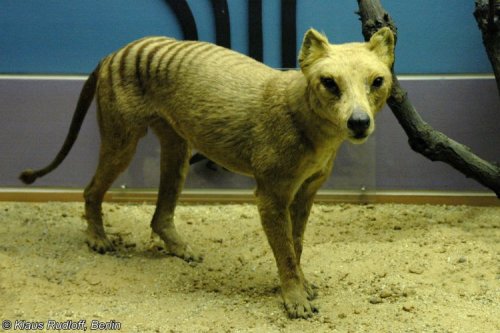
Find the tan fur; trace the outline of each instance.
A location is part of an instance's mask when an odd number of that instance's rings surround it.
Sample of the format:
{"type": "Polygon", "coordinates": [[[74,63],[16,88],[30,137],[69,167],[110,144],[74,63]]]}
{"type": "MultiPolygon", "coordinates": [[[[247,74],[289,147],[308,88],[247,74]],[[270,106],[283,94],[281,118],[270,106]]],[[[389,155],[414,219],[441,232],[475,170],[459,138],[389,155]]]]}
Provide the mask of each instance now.
{"type": "MultiPolygon", "coordinates": [[[[149,127],[155,131],[161,142],[161,176],[157,207],[151,224],[153,232],[161,239],[166,250],[184,259],[197,261],[202,260],[177,233],[173,221],[174,209],[186,175],[191,149],[196,149],[212,160],[233,171],[255,177],[257,186],[256,196],[263,227],[275,256],[280,278],[284,303],[290,317],[310,317],[317,309],[310,301],[317,295],[305,278],[300,266],[303,235],[315,194],[330,173],[339,146],[346,139],[356,143],[362,142],[374,131],[374,116],[382,108],[391,90],[391,68],[394,58],[394,39],[389,29],[384,28],[374,35],[369,43],[330,44],[325,36],[312,29],[305,34],[299,58],[301,71],[280,71],[272,69],[243,55],[208,43],[174,40],[161,37],[146,38],[132,43],[104,59],[88,81],[78,105],[92,98],[95,79],[97,83],[98,118],[102,140],[99,164],[92,180],[84,192],[89,245],[100,253],[114,248],[105,234],[101,214],[101,204],[105,193],[119,174],[128,166],[139,140],[149,127]]],[[[25,172],[21,177],[28,182],[50,171],[59,164],[59,160],[49,169],[25,172]]],[[[71,146],[62,153],[61,161],[71,146]]]]}

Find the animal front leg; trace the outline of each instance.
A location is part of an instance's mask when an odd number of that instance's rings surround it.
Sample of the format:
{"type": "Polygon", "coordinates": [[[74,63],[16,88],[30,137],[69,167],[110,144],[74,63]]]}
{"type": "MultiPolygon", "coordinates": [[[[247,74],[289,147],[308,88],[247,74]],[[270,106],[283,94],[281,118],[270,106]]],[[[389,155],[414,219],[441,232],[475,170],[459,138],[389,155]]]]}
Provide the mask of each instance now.
{"type": "Polygon", "coordinates": [[[308,295],[308,298],[311,300],[317,297],[317,287],[309,282],[305,277],[301,265],[301,258],[303,247],[303,240],[307,222],[310,211],[313,201],[314,195],[310,198],[296,198],[293,203],[290,209],[291,213],[291,217],[293,230],[292,233],[293,237],[294,249],[296,256],[300,273],[302,277],[304,283],[304,287],[308,295]]]}
{"type": "Polygon", "coordinates": [[[327,176],[322,173],[319,173],[306,180],[297,193],[291,206],[290,210],[292,225],[292,231],[294,247],[300,273],[304,282],[304,286],[310,300],[316,298],[317,294],[317,287],[313,284],[309,283],[305,277],[300,264],[303,247],[303,243],[304,235],[307,223],[316,192],[323,183],[327,176]]]}
{"type": "Polygon", "coordinates": [[[292,233],[292,226],[290,218],[289,207],[290,203],[287,198],[288,194],[282,196],[274,192],[261,188],[257,189],[257,201],[263,227],[274,255],[278,269],[281,285],[282,296],[286,310],[290,318],[310,318],[317,309],[310,301],[307,292],[304,287],[303,275],[300,270],[298,260],[295,251],[292,233]]]}
{"type": "Polygon", "coordinates": [[[290,208],[291,219],[293,228],[292,232],[295,251],[301,275],[304,282],[304,286],[310,300],[311,300],[317,297],[317,286],[309,282],[305,277],[300,264],[303,247],[304,234],[316,193],[326,180],[330,174],[333,164],[333,156],[325,168],[325,169],[313,175],[305,181],[297,192],[290,208]]]}

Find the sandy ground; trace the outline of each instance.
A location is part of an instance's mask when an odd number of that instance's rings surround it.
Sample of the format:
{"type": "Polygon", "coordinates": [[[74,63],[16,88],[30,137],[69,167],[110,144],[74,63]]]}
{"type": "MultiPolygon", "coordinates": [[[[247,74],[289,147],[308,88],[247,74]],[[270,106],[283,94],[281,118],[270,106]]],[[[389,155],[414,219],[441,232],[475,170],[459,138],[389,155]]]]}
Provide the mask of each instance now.
{"type": "Polygon", "coordinates": [[[318,305],[321,312],[311,320],[289,320],[281,302],[274,260],[260,225],[256,208],[252,205],[180,205],[176,213],[178,228],[205,257],[204,263],[196,265],[148,249],[149,221],[154,209],[152,205],[129,205],[105,204],[104,212],[108,233],[122,242],[117,253],[100,255],[89,250],[84,242],[84,223],[81,203],[0,203],[0,319],[3,325],[17,324],[17,328],[42,325],[45,329],[73,325],[74,331],[85,328],[90,331],[96,323],[125,332],[490,332],[500,332],[500,207],[485,208],[442,206],[382,205],[318,205],[314,207],[306,235],[303,264],[307,277],[319,287],[318,305]]]}

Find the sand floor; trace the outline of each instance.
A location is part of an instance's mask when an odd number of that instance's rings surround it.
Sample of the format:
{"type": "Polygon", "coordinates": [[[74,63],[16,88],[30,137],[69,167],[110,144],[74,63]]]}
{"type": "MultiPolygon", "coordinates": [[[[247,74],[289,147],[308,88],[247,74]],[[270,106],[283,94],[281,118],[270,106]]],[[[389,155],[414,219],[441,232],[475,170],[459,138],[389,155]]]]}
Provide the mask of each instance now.
{"type": "Polygon", "coordinates": [[[204,254],[204,262],[196,265],[149,249],[149,222],[155,207],[151,205],[105,204],[103,211],[108,233],[121,244],[115,253],[103,255],[90,251],[84,241],[83,203],[4,203],[0,205],[0,321],[11,329],[41,326],[45,329],[73,327],[74,331],[98,328],[119,329],[123,332],[490,332],[500,332],[500,207],[483,208],[459,206],[371,205],[314,205],[306,235],[303,258],[303,268],[310,281],[319,286],[318,306],[321,312],[310,320],[291,320],[287,318],[281,299],[274,260],[260,225],[255,205],[179,205],[176,214],[178,229],[191,243],[192,247],[204,254]]]}

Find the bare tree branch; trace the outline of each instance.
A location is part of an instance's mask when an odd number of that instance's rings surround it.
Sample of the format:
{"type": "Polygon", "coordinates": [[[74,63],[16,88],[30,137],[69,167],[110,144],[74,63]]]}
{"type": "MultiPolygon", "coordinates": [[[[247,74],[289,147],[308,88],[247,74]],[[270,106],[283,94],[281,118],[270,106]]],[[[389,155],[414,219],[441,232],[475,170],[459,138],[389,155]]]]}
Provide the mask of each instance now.
{"type": "MultiPolygon", "coordinates": [[[[472,178],[494,191],[500,199],[500,166],[486,161],[473,154],[469,148],[449,138],[442,133],[434,129],[421,118],[409,99],[407,92],[402,89],[394,73],[394,84],[392,94],[387,102],[396,118],[407,134],[411,148],[431,160],[445,162],[468,177],[472,178]]],[[[390,27],[396,35],[397,29],[389,14],[384,9],[379,0],[358,0],[359,13],[362,23],[362,31],[365,39],[369,40],[372,34],[382,27],[390,27]]]]}
{"type": "Polygon", "coordinates": [[[492,0],[480,0],[476,0],[475,3],[476,7],[474,13],[476,20],[481,31],[484,45],[489,59],[492,65],[496,80],[497,88],[500,96],[500,1],[492,0]]]}

